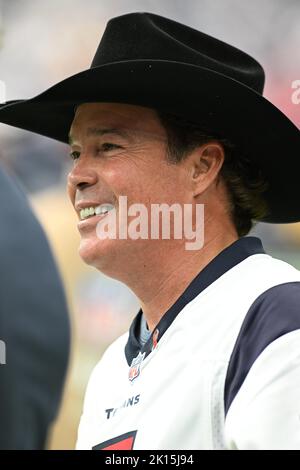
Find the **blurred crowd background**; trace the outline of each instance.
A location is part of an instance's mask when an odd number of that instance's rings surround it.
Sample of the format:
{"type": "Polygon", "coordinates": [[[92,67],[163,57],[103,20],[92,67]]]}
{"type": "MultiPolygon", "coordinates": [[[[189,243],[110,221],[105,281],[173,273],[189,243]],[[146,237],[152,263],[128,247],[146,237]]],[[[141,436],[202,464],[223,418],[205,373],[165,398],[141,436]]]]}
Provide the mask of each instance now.
{"type": "MultiPolygon", "coordinates": [[[[300,79],[300,0],[255,0],[242,2],[235,0],[84,0],[0,0],[0,78],[6,85],[6,99],[29,98],[68,76],[89,67],[107,22],[111,17],[134,11],[147,11],[167,16],[213,35],[242,49],[252,55],[264,66],[266,73],[265,96],[278,107],[300,128],[300,106],[292,103],[292,82],[300,79]]],[[[138,310],[138,302],[132,292],[123,285],[104,276],[83,264],[77,252],[79,237],[76,226],[76,218],[66,194],[66,176],[71,164],[67,147],[54,141],[0,124],[0,162],[18,181],[28,194],[35,212],[41,222],[50,241],[62,275],[69,303],[73,334],[72,356],[60,414],[51,434],[49,449],[70,449],[74,448],[85,388],[90,372],[108,345],[127,329],[138,310]]],[[[300,224],[281,226],[258,224],[253,232],[262,237],[265,247],[269,252],[300,268],[300,224]]]]}

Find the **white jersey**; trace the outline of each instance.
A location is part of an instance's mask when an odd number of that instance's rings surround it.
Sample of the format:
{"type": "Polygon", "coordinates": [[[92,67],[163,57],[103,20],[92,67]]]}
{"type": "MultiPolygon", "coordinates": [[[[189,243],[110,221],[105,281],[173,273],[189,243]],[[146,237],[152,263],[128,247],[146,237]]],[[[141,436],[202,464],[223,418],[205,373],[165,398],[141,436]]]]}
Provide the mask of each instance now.
{"type": "Polygon", "coordinates": [[[129,332],[118,339],[109,347],[92,373],[87,389],[78,434],[77,449],[174,449],[179,450],[212,449],[300,449],[300,273],[293,267],[264,253],[260,240],[254,237],[243,237],[227,248],[205,267],[161,319],[148,341],[142,346],[138,339],[142,312],[140,311],[132,324],[129,332]]]}

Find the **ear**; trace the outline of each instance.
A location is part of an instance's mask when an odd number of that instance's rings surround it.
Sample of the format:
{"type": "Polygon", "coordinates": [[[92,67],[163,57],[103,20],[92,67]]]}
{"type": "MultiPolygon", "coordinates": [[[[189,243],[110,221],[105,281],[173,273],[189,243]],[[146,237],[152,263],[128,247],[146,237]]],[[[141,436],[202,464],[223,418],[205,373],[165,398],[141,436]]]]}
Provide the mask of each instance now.
{"type": "Polygon", "coordinates": [[[218,175],[223,164],[225,156],[223,146],[217,142],[210,142],[196,148],[187,158],[189,166],[192,187],[193,189],[194,197],[205,192],[214,182],[217,182],[218,175]]]}

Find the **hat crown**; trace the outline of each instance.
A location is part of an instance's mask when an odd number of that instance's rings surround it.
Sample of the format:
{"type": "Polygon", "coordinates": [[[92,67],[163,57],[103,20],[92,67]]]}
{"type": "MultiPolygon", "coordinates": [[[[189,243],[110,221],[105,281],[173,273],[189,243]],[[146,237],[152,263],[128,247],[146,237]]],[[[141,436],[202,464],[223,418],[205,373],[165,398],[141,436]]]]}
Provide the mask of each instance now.
{"type": "Polygon", "coordinates": [[[190,64],[196,66],[203,67],[222,74],[229,78],[234,79],[248,86],[262,95],[265,77],[263,68],[256,60],[244,52],[222,41],[180,23],[152,13],[130,13],[112,19],[108,22],[92,63],[91,68],[114,62],[146,59],[153,60],[166,60],[190,64]]]}

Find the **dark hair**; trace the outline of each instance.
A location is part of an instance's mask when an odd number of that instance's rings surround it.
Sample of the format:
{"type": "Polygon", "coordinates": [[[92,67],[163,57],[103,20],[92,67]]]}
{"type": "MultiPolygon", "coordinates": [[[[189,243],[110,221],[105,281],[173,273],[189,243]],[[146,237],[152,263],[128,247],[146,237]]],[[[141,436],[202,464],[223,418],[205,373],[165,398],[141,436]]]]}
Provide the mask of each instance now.
{"type": "Polygon", "coordinates": [[[254,221],[261,219],[267,215],[267,205],[262,196],[266,189],[267,185],[259,169],[243,154],[239,151],[238,147],[228,140],[206,130],[198,124],[168,113],[157,110],[158,117],[167,134],[168,144],[168,158],[171,162],[178,163],[184,159],[187,155],[197,147],[210,141],[216,140],[223,146],[225,157],[223,165],[220,171],[220,175],[225,183],[228,192],[229,200],[229,207],[233,222],[240,237],[248,234],[254,224],[254,221]]]}

